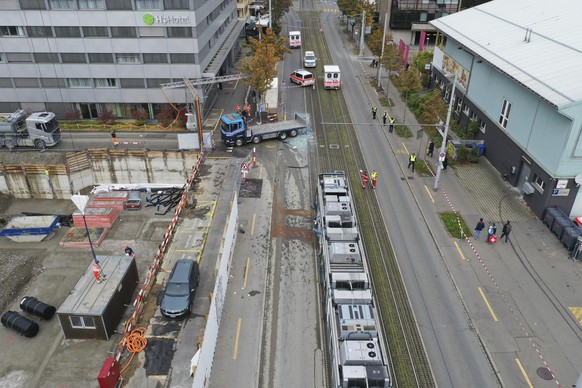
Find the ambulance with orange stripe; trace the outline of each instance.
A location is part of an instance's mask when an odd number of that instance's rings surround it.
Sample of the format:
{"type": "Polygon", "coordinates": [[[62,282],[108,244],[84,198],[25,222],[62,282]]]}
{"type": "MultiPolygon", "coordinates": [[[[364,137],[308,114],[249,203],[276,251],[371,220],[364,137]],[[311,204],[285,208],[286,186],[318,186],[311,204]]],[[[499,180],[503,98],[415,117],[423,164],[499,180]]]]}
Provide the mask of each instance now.
{"type": "Polygon", "coordinates": [[[316,79],[314,78],[313,74],[303,69],[299,69],[290,74],[290,78],[291,82],[295,83],[302,86],[310,86],[315,84],[316,83],[316,79]]]}

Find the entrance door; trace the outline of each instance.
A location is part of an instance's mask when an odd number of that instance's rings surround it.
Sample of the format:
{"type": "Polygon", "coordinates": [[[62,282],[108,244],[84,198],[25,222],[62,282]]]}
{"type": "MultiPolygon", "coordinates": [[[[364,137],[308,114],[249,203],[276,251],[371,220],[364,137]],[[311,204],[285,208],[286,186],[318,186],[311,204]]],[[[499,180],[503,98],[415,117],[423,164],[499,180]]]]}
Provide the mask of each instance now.
{"type": "Polygon", "coordinates": [[[517,188],[520,193],[523,194],[523,186],[526,181],[528,181],[531,169],[530,167],[527,163],[523,162],[522,163],[520,174],[517,185],[517,188]]]}

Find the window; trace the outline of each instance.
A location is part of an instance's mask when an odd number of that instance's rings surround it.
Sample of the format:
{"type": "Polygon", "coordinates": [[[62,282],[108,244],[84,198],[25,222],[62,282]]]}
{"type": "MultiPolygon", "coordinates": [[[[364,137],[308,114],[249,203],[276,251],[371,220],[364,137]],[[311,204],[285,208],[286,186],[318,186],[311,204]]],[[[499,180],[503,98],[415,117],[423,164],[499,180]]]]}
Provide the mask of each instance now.
{"type": "Polygon", "coordinates": [[[66,86],[65,80],[61,78],[42,78],[41,81],[41,86],[44,88],[65,88],[66,86]]]}
{"type": "Polygon", "coordinates": [[[115,62],[118,63],[140,63],[140,55],[138,54],[115,54],[115,62]]]}
{"type": "Polygon", "coordinates": [[[12,88],[13,86],[10,78],[0,78],[0,88],[12,88]]]}
{"type": "Polygon", "coordinates": [[[151,78],[146,80],[148,89],[149,88],[160,88],[160,85],[163,84],[170,83],[171,81],[171,79],[161,78],[151,78]]]}
{"type": "Polygon", "coordinates": [[[168,33],[168,37],[192,37],[192,28],[190,27],[168,27],[167,29],[168,33]]]}
{"type": "Polygon", "coordinates": [[[165,37],[165,28],[157,27],[140,27],[138,28],[139,32],[139,36],[142,37],[165,37]]]}
{"type": "Polygon", "coordinates": [[[87,88],[91,87],[91,79],[87,78],[71,78],[67,79],[69,87],[72,88],[87,88]]]}
{"type": "Polygon", "coordinates": [[[1,26],[0,29],[0,34],[3,36],[26,36],[25,30],[23,27],[19,26],[1,26]]]}
{"type": "Polygon", "coordinates": [[[120,37],[136,37],[137,35],[135,27],[110,27],[111,31],[111,36],[115,38],[120,37]]]}
{"type": "Polygon", "coordinates": [[[104,0],[106,1],[107,9],[110,10],[132,10],[132,1],[130,0],[104,0]]]}
{"type": "Polygon", "coordinates": [[[536,174],[534,174],[533,179],[534,184],[538,187],[538,188],[543,194],[545,187],[545,183],[541,177],[540,177],[536,174]]]}
{"type": "Polygon", "coordinates": [[[502,128],[506,128],[510,113],[511,105],[511,103],[507,100],[505,98],[502,106],[501,113],[499,119],[499,124],[500,124],[502,128]]]}
{"type": "Polygon", "coordinates": [[[108,28],[106,27],[90,26],[86,26],[88,27],[82,27],[84,37],[109,37],[109,35],[108,28]]]}
{"type": "Polygon", "coordinates": [[[34,61],[37,63],[59,63],[60,61],[57,53],[42,53],[38,52],[40,53],[34,53],[34,61]]]}
{"type": "Polygon", "coordinates": [[[463,108],[463,112],[466,116],[470,117],[471,113],[469,106],[466,104],[464,104],[463,108]]]}
{"type": "Polygon", "coordinates": [[[117,87],[117,83],[116,79],[112,78],[98,78],[96,79],[95,80],[95,84],[96,88],[113,88],[117,87]]]}
{"type": "Polygon", "coordinates": [[[75,0],[49,0],[49,5],[51,9],[76,9],[75,2],[75,0]]]}
{"type": "Polygon", "coordinates": [[[144,81],[143,79],[139,78],[140,79],[134,78],[124,78],[120,79],[120,84],[122,88],[145,88],[144,81]]]}
{"type": "Polygon", "coordinates": [[[93,317],[87,316],[69,316],[70,323],[72,328],[91,329],[95,329],[96,327],[95,322],[93,317]]]}
{"type": "Polygon", "coordinates": [[[157,9],[161,9],[161,1],[159,0],[136,0],[136,9],[138,10],[157,9]]]}
{"type": "Polygon", "coordinates": [[[54,26],[55,34],[58,37],[81,37],[81,35],[79,27],[73,26],[54,26]]]}
{"type": "Polygon", "coordinates": [[[480,128],[479,128],[481,132],[485,133],[486,129],[486,123],[482,120],[480,120],[480,128]]]}
{"type": "Polygon", "coordinates": [[[458,113],[460,113],[462,106],[462,98],[460,97],[456,97],[456,106],[455,111],[458,113]]]}
{"type": "Polygon", "coordinates": [[[29,37],[52,37],[53,35],[51,27],[45,26],[27,26],[27,33],[29,37]]]}
{"type": "Polygon", "coordinates": [[[63,63],[87,63],[85,53],[61,53],[62,64],[63,63]]]}
{"type": "Polygon", "coordinates": [[[35,78],[15,78],[13,79],[14,83],[15,88],[39,88],[38,80],[35,78]]]}
{"type": "Polygon", "coordinates": [[[143,56],[143,63],[149,64],[156,63],[168,63],[168,61],[167,54],[163,53],[144,53],[143,56]]]}
{"type": "Polygon", "coordinates": [[[32,57],[30,53],[6,53],[6,57],[8,62],[11,63],[32,63],[32,57]]]}
{"type": "Polygon", "coordinates": [[[113,55],[110,53],[89,53],[88,55],[90,64],[91,63],[114,63],[113,59],[113,55]]]}
{"type": "Polygon", "coordinates": [[[179,10],[177,9],[188,10],[189,8],[189,1],[187,0],[164,0],[164,8],[167,10],[179,10]]]}
{"type": "Polygon", "coordinates": [[[475,112],[471,112],[470,117],[471,120],[476,120],[477,118],[477,116],[475,112]]]}
{"type": "Polygon", "coordinates": [[[3,52],[2,54],[0,51],[0,63],[6,63],[7,61],[5,56],[3,52]]]}
{"type": "Polygon", "coordinates": [[[79,9],[105,9],[105,1],[103,0],[79,0],[79,9]]]}
{"type": "Polygon", "coordinates": [[[175,54],[170,54],[170,57],[171,63],[175,64],[184,63],[195,63],[195,57],[193,53],[173,53],[175,54]]]}
{"type": "Polygon", "coordinates": [[[22,10],[41,9],[46,9],[45,2],[44,0],[20,0],[20,7],[22,10]]]}

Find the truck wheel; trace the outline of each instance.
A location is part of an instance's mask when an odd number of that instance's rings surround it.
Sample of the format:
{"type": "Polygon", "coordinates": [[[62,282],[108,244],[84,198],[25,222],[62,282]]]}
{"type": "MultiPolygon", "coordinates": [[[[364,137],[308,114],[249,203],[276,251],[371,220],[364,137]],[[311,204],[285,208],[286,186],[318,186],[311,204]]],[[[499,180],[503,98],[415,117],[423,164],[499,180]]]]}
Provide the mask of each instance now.
{"type": "Polygon", "coordinates": [[[280,138],[278,139],[285,140],[287,137],[287,133],[285,132],[280,132],[278,137],[280,138]]]}
{"type": "Polygon", "coordinates": [[[237,146],[241,146],[245,143],[243,143],[243,139],[241,138],[237,138],[235,141],[235,145],[237,146]]]}
{"type": "Polygon", "coordinates": [[[257,144],[261,142],[261,137],[259,136],[255,136],[252,138],[252,142],[255,144],[257,144]]]}
{"type": "Polygon", "coordinates": [[[298,132],[297,130],[292,130],[289,132],[289,136],[293,137],[297,136],[298,132]]]}
{"type": "Polygon", "coordinates": [[[34,144],[35,148],[42,150],[46,148],[46,143],[42,139],[38,139],[34,141],[34,144]]]}
{"type": "Polygon", "coordinates": [[[7,148],[11,150],[15,148],[16,146],[16,140],[14,139],[6,139],[4,144],[7,148]]]}

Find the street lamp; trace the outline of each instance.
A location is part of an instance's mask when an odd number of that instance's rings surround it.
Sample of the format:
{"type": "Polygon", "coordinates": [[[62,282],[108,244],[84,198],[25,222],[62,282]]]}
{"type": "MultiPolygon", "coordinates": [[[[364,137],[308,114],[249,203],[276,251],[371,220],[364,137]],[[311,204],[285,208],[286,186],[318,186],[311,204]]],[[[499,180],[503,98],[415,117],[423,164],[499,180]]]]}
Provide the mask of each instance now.
{"type": "Polygon", "coordinates": [[[89,196],[77,194],[78,195],[71,195],[71,199],[77,207],[81,213],[89,242],[92,254],[93,259],[95,264],[99,264],[98,260],[95,253],[87,224],[85,216],[85,210],[89,200],[89,196]]]}
{"type": "Polygon", "coordinates": [[[437,164],[437,170],[433,189],[436,191],[438,190],[440,176],[442,169],[442,163],[446,155],[446,144],[448,133],[453,102],[455,89],[456,85],[456,75],[455,73],[453,80],[452,88],[446,120],[444,129],[444,133],[439,132],[443,135],[443,139],[439,153],[439,161],[437,164]]]}

